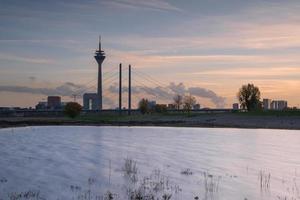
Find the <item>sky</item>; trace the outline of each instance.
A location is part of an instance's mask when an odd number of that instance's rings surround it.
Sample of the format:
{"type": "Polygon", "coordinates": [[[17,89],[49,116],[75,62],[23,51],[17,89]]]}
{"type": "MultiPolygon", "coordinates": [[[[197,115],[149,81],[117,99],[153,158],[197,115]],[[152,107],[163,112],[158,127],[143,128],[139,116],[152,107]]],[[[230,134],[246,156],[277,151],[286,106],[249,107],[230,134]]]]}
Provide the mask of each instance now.
{"type": "MultiPolygon", "coordinates": [[[[0,0],[0,106],[33,106],[40,101],[44,101],[47,95],[62,95],[64,101],[70,101],[72,94],[96,91],[97,65],[93,57],[94,52],[98,45],[98,38],[101,33],[102,46],[107,56],[103,64],[104,76],[104,101],[107,108],[117,106],[117,70],[120,62],[124,67],[124,91],[126,94],[127,66],[131,63],[133,72],[134,102],[144,96],[165,103],[171,102],[173,94],[181,92],[194,94],[202,107],[231,107],[233,102],[237,102],[236,94],[243,84],[252,83],[260,88],[262,98],[280,99],[287,100],[290,106],[300,106],[300,12],[300,1],[296,0],[177,0],[42,0],[0,0]]],[[[77,100],[81,103],[81,97],[77,95],[77,100]]]]}

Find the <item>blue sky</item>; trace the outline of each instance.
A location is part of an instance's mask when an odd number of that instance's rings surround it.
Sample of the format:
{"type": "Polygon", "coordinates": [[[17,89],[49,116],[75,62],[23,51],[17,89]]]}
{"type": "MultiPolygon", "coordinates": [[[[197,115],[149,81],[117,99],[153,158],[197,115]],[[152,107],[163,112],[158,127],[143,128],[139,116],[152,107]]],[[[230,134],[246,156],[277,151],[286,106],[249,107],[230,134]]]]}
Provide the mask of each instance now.
{"type": "MultiPolygon", "coordinates": [[[[93,58],[93,53],[97,45],[98,35],[101,34],[103,39],[103,47],[107,55],[104,65],[104,72],[116,68],[121,61],[124,65],[132,64],[133,68],[147,74],[166,85],[172,82],[177,84],[183,83],[186,88],[197,87],[212,91],[218,96],[225,99],[225,106],[229,107],[236,100],[235,96],[239,88],[243,84],[251,82],[259,86],[263,97],[288,100],[291,106],[300,106],[300,96],[297,89],[300,85],[300,26],[299,1],[259,0],[248,1],[240,0],[194,0],[184,1],[172,0],[89,0],[85,1],[73,0],[54,0],[50,1],[26,0],[0,0],[0,87],[0,105],[7,106],[19,105],[24,106],[32,106],[38,101],[44,98],[45,94],[32,94],[15,90],[9,91],[6,86],[24,86],[32,88],[56,88],[68,82],[80,85],[90,81],[96,77],[97,70],[96,63],[93,58]]],[[[204,96],[199,96],[199,100],[202,105],[212,107],[216,106],[210,99],[204,96]]],[[[151,88],[151,82],[142,82],[151,88]]]]}

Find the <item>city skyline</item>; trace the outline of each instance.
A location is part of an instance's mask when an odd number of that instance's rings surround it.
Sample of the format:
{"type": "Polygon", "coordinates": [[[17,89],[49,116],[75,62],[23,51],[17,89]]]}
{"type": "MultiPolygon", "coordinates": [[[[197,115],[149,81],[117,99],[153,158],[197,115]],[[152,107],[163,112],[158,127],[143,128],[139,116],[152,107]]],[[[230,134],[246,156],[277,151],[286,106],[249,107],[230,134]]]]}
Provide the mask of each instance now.
{"type": "MultiPolygon", "coordinates": [[[[103,65],[104,72],[118,66],[121,61],[125,65],[132,64],[133,68],[146,73],[168,85],[172,83],[180,87],[180,83],[184,84],[185,88],[198,88],[213,92],[218,98],[224,98],[225,103],[224,107],[231,107],[232,103],[236,102],[236,93],[242,84],[253,83],[259,87],[263,98],[280,99],[287,100],[290,106],[295,106],[299,107],[300,95],[297,90],[300,85],[300,42],[299,38],[300,28],[300,16],[297,12],[300,7],[300,3],[296,1],[253,1],[249,2],[230,0],[222,3],[215,1],[189,1],[185,3],[181,1],[165,1],[161,0],[139,1],[132,0],[90,1],[83,3],[79,1],[46,1],[42,2],[31,0],[25,2],[0,0],[1,4],[0,12],[1,16],[0,49],[0,106],[33,106],[46,95],[37,91],[33,94],[29,89],[47,88],[51,91],[56,88],[65,89],[73,84],[77,87],[96,77],[97,71],[96,63],[92,55],[97,46],[97,39],[99,34],[103,36],[102,46],[106,53],[107,57],[103,65]]],[[[200,103],[205,106],[216,107],[212,100],[204,96],[200,103]]]]}

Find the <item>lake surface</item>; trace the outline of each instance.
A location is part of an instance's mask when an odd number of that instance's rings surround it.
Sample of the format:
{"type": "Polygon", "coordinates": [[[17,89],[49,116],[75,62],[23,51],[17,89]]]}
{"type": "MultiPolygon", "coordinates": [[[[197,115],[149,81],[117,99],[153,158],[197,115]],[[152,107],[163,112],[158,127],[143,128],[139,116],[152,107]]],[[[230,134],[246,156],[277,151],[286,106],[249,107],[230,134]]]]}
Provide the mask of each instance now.
{"type": "Polygon", "coordinates": [[[197,196],[199,199],[260,200],[295,200],[300,199],[300,131],[288,130],[201,128],[132,127],[82,127],[54,126],[50,127],[32,127],[0,129],[0,200],[11,199],[18,195],[25,199],[52,199],[104,199],[110,192],[115,199],[125,199],[137,191],[160,197],[165,194],[172,195],[170,199],[193,199],[197,196]]]}

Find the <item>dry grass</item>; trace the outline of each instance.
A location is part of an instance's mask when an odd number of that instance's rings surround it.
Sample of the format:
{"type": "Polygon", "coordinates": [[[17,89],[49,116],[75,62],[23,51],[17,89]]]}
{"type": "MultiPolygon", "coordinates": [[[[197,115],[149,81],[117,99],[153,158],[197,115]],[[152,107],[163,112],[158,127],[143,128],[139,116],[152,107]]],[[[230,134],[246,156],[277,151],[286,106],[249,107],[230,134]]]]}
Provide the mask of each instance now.
{"type": "Polygon", "coordinates": [[[262,169],[259,173],[259,177],[260,187],[261,189],[265,189],[266,190],[270,188],[271,174],[271,173],[263,171],[262,169]]]}

